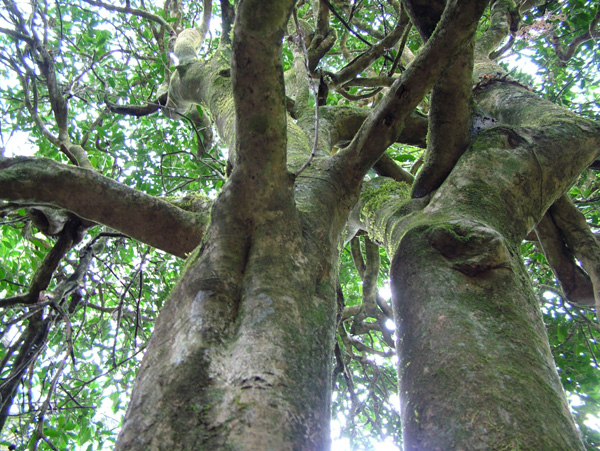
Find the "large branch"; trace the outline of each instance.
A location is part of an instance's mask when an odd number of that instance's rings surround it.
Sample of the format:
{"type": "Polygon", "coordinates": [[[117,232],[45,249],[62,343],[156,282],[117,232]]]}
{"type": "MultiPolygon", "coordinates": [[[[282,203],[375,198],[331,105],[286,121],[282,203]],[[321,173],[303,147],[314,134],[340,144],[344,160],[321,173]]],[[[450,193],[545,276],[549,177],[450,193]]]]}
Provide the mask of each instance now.
{"type": "Polygon", "coordinates": [[[354,182],[361,180],[364,173],[378,160],[380,156],[393,141],[398,127],[416,107],[423,97],[434,85],[446,68],[472,39],[479,19],[488,2],[479,0],[464,2],[450,1],[440,22],[434,33],[412,64],[394,84],[384,99],[374,111],[372,115],[363,125],[348,148],[334,156],[333,164],[341,163],[339,167],[354,182]]]}
{"type": "Polygon", "coordinates": [[[236,116],[236,158],[235,165],[240,165],[245,177],[249,178],[251,183],[257,183],[257,187],[281,183],[287,178],[285,149],[287,116],[281,55],[284,32],[295,2],[291,0],[268,1],[244,0],[239,6],[234,33],[232,65],[232,79],[236,116]]]}
{"type": "MultiPolygon", "coordinates": [[[[518,29],[520,20],[519,11],[518,7],[514,1],[508,0],[509,1],[496,2],[491,6],[490,17],[490,27],[477,39],[476,46],[476,53],[485,57],[489,55],[496,54],[495,50],[504,42],[507,36],[512,36],[507,44],[512,44],[515,34],[518,29]]],[[[501,53],[505,48],[503,46],[501,53]]]]}
{"type": "MultiPolygon", "coordinates": [[[[413,186],[413,197],[423,197],[429,194],[441,185],[456,163],[470,142],[470,138],[472,115],[472,87],[471,83],[473,67],[473,45],[467,45],[434,87],[431,96],[431,108],[429,114],[429,124],[428,147],[426,155],[425,164],[419,173],[413,186]]],[[[435,13],[437,7],[440,17],[444,2],[437,1],[431,2],[433,7],[426,15],[415,15],[412,20],[424,39],[429,38],[439,20],[435,13]]],[[[407,0],[406,3],[411,11],[420,10],[424,6],[422,0],[407,0]]]]}
{"type": "Polygon", "coordinates": [[[308,68],[310,72],[314,71],[318,65],[321,59],[331,48],[334,44],[337,38],[334,30],[329,27],[329,9],[325,3],[321,0],[319,3],[318,12],[316,19],[316,29],[311,42],[306,51],[308,68]]]}
{"type": "Polygon", "coordinates": [[[567,245],[573,254],[581,263],[584,269],[590,277],[594,291],[595,306],[598,314],[600,307],[600,245],[591,230],[583,214],[575,207],[567,196],[563,194],[552,206],[548,211],[560,231],[567,245]]]}
{"type": "Polygon", "coordinates": [[[434,87],[431,96],[431,108],[429,114],[428,150],[426,154],[425,163],[415,180],[413,188],[413,197],[423,197],[429,194],[440,186],[451,171],[462,154],[466,149],[471,139],[472,107],[472,92],[473,46],[467,46],[434,87]]]}
{"type": "MultiPolygon", "coordinates": [[[[529,137],[525,147],[532,147],[529,151],[534,159],[539,172],[538,200],[535,224],[560,195],[565,192],[572,182],[600,153],[600,124],[580,116],[562,107],[543,99],[518,83],[507,78],[507,74],[500,66],[485,58],[476,58],[474,79],[485,79],[477,85],[474,94],[478,106],[498,120],[497,128],[508,124],[507,131],[520,127],[518,133],[529,137]],[[484,74],[494,74],[486,80],[484,74]]],[[[509,144],[514,145],[512,137],[509,144]]]]}
{"type": "Polygon", "coordinates": [[[7,159],[0,159],[0,198],[8,200],[51,205],[69,210],[81,217],[106,225],[142,242],[180,257],[184,257],[198,245],[206,228],[206,216],[188,212],[169,203],[126,186],[93,171],[71,166],[67,166],[48,159],[18,157],[7,159]]]}
{"type": "Polygon", "coordinates": [[[568,301],[583,305],[594,305],[594,291],[592,283],[589,277],[577,263],[572,249],[567,244],[560,230],[549,211],[538,224],[535,229],[537,237],[547,261],[558,280],[568,301]]]}

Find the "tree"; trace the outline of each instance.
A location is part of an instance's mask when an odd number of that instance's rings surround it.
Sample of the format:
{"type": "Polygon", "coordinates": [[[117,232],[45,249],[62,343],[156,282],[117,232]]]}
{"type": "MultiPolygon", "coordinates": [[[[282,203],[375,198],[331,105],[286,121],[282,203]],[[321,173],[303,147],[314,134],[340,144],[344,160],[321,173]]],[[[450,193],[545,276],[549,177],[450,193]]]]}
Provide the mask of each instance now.
{"type": "MultiPolygon", "coordinates": [[[[1,305],[8,328],[2,346],[1,425],[14,432],[21,417],[32,449],[111,440],[107,425],[92,418],[93,392],[107,390],[116,410],[140,352],[145,351],[115,449],[123,450],[174,449],[328,449],[333,382],[352,403],[349,416],[363,416],[375,430],[383,424],[374,405],[387,369],[365,356],[397,351],[403,447],[408,450],[483,449],[584,449],[551,353],[548,332],[568,391],[593,397],[582,404],[594,413],[598,378],[594,354],[598,328],[591,309],[600,305],[598,245],[589,225],[597,224],[595,162],[600,150],[597,104],[579,105],[577,98],[599,86],[592,67],[600,10],[590,2],[442,0],[370,1],[210,1],[118,6],[97,0],[23,4],[3,1],[3,129],[25,131],[38,150],[35,157],[0,158],[0,206],[4,219],[1,305]],[[528,87],[525,73],[510,73],[497,61],[512,47],[552,61],[546,68],[554,83],[528,87]],[[377,293],[382,254],[391,282],[395,337],[386,327],[392,309],[377,293]],[[348,266],[351,253],[363,288],[360,302],[345,303],[352,281],[339,270],[348,266]],[[359,399],[353,382],[359,373],[370,381],[368,399],[359,399]],[[576,367],[567,365],[569,341],[586,349],[574,348],[576,367]],[[586,196],[582,214],[568,195],[586,196]],[[409,171],[402,167],[422,151],[424,158],[409,171]]],[[[596,441],[581,415],[579,422],[590,447],[596,441]]]]}

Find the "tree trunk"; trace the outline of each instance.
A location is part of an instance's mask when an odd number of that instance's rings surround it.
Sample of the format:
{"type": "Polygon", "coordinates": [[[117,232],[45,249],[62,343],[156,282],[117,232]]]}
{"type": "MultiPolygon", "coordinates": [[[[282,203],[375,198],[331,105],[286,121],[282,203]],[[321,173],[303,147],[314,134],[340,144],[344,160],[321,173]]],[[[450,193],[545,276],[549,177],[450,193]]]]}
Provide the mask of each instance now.
{"type": "Polygon", "coordinates": [[[329,404],[331,385],[331,363],[336,317],[335,293],[331,273],[322,270],[314,251],[307,253],[299,239],[300,229],[281,234],[279,228],[260,230],[248,246],[238,242],[240,234],[231,236],[231,229],[213,227],[199,258],[192,260],[159,319],[137,380],[128,415],[117,446],[121,450],[281,449],[327,449],[329,442],[329,404]]]}
{"type": "Polygon", "coordinates": [[[496,231],[470,219],[457,219],[449,222],[427,222],[408,231],[401,243],[392,265],[392,285],[397,328],[403,440],[406,450],[499,450],[510,449],[543,450],[575,450],[584,448],[570,413],[548,344],[540,310],[540,301],[533,293],[516,247],[508,244],[496,231]]]}
{"type": "Polygon", "coordinates": [[[398,239],[391,274],[397,332],[403,437],[406,450],[486,449],[571,450],[584,448],[571,416],[550,351],[540,310],[541,300],[534,295],[520,257],[520,243],[549,207],[567,188],[572,178],[565,177],[565,168],[574,175],[585,168],[598,154],[597,138],[592,137],[597,126],[540,100],[518,85],[497,81],[478,92],[478,101],[505,124],[481,132],[425,208],[402,223],[393,234],[398,239]]]}
{"type": "Polygon", "coordinates": [[[218,57],[203,67],[182,69],[170,87],[181,97],[174,99],[184,109],[190,100],[208,105],[232,152],[233,173],[213,206],[210,225],[202,245],[190,258],[182,276],[159,317],[137,379],[129,409],[116,448],[120,450],[291,449],[328,449],[330,441],[331,364],[337,315],[336,303],[338,240],[356,189],[337,196],[326,169],[314,164],[301,178],[295,177],[294,156],[288,169],[288,156],[299,152],[307,158],[301,131],[287,123],[281,56],[282,35],[294,2],[287,0],[271,5],[254,1],[240,3],[234,36],[231,78],[235,104],[230,103],[231,89],[223,75],[214,76],[222,59],[218,57]],[[230,129],[235,119],[235,144],[230,129]]]}

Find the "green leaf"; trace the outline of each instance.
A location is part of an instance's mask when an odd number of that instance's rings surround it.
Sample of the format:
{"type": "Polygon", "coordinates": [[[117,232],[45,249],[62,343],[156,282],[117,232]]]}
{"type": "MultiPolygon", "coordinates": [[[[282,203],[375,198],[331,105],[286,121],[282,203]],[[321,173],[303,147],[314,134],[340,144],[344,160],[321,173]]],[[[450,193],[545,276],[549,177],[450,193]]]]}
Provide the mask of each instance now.
{"type": "Polygon", "coordinates": [[[55,438],[59,438],[62,434],[62,432],[57,431],[53,429],[44,429],[44,435],[46,435],[48,437],[55,438]]]}

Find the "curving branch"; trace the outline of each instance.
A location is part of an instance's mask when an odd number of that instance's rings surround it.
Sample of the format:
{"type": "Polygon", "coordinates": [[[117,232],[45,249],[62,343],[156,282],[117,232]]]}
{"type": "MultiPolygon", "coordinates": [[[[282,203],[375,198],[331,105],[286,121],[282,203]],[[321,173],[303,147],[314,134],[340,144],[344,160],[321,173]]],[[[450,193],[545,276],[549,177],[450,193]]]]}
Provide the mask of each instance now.
{"type": "Polygon", "coordinates": [[[494,2],[491,7],[490,24],[489,28],[477,39],[475,52],[481,55],[495,60],[498,57],[512,45],[515,34],[519,27],[520,18],[518,5],[513,1],[509,0],[508,1],[494,2]],[[497,51],[498,47],[503,43],[507,36],[511,36],[509,42],[497,51]]]}
{"type": "Polygon", "coordinates": [[[431,96],[431,108],[429,114],[428,150],[425,156],[425,163],[415,180],[413,187],[413,197],[423,197],[431,193],[441,185],[451,171],[471,140],[472,102],[473,46],[469,45],[456,59],[444,74],[439,82],[434,86],[431,96]]]}
{"type": "Polygon", "coordinates": [[[63,229],[58,240],[50,251],[46,255],[34,274],[27,293],[4,299],[0,299],[0,308],[5,308],[20,304],[30,305],[45,301],[43,292],[47,289],[60,262],[70,249],[79,241],[81,234],[80,230],[81,222],[77,219],[70,219],[63,229]]]}
{"type": "Polygon", "coordinates": [[[165,102],[167,95],[164,95],[162,99],[155,103],[148,103],[144,105],[120,105],[112,102],[108,100],[107,95],[105,95],[104,101],[108,109],[113,113],[124,115],[128,115],[136,117],[141,117],[150,115],[156,112],[161,109],[164,105],[163,98],[165,102]]]}
{"type": "Polygon", "coordinates": [[[46,126],[39,114],[38,107],[38,95],[37,82],[35,76],[27,71],[28,73],[24,74],[19,66],[14,61],[11,65],[17,75],[23,89],[23,102],[37,128],[44,137],[51,143],[56,146],[60,146],[60,142],[57,136],[54,136],[50,130],[46,126]]]}
{"type": "Polygon", "coordinates": [[[374,164],[373,168],[379,176],[388,177],[394,179],[395,181],[402,182],[412,185],[415,179],[412,174],[401,167],[385,152],[378,161],[374,164]]]}
{"type": "Polygon", "coordinates": [[[565,242],[568,247],[587,273],[592,283],[596,309],[597,312],[600,311],[600,245],[591,231],[583,214],[577,209],[566,195],[563,195],[550,207],[549,212],[554,222],[558,227],[565,242]]]}
{"type": "Polygon", "coordinates": [[[345,87],[367,87],[371,88],[382,87],[391,87],[395,80],[395,78],[391,77],[356,77],[349,81],[344,84],[345,87]]]}
{"type": "Polygon", "coordinates": [[[166,29],[172,34],[175,34],[175,32],[167,20],[157,15],[148,12],[148,11],[131,7],[128,1],[126,6],[122,7],[114,5],[100,1],[92,0],[82,0],[86,3],[95,6],[103,8],[109,11],[120,12],[120,13],[129,14],[147,19],[147,20],[158,23],[166,29]]]}
{"type": "Polygon", "coordinates": [[[436,30],[413,62],[394,83],[389,92],[374,110],[372,115],[363,124],[349,146],[332,157],[334,166],[339,161],[339,167],[352,182],[359,183],[366,171],[374,164],[393,141],[398,129],[455,58],[473,38],[479,18],[487,5],[487,1],[473,0],[466,2],[450,1],[436,30]]]}
{"type": "Polygon", "coordinates": [[[206,229],[209,206],[205,202],[196,213],[190,213],[168,202],[130,188],[90,170],[61,164],[49,159],[17,157],[8,159],[0,159],[0,198],[13,201],[25,201],[55,206],[71,211],[79,216],[105,225],[152,246],[183,258],[198,245],[206,229]]]}
{"type": "Polygon", "coordinates": [[[410,24],[406,15],[402,15],[398,23],[390,33],[377,43],[371,46],[368,50],[361,54],[336,73],[331,75],[334,82],[333,89],[343,85],[347,82],[354,79],[377,59],[383,55],[401,39],[406,29],[410,24]]]}
{"type": "Polygon", "coordinates": [[[560,37],[555,33],[552,34],[552,44],[559,60],[563,63],[568,62],[575,54],[577,50],[583,43],[600,38],[600,30],[598,26],[600,22],[600,9],[599,9],[590,23],[587,31],[577,36],[564,48],[560,41],[560,37]]]}
{"type": "MultiPolygon", "coordinates": [[[[331,145],[337,145],[342,148],[341,142],[347,145],[368,118],[370,110],[356,107],[320,107],[320,114],[324,122],[330,123],[333,127],[328,131],[328,135],[331,141],[331,145]]],[[[393,142],[396,142],[422,148],[426,147],[426,140],[428,125],[428,117],[416,111],[414,111],[405,119],[404,126],[398,125],[393,136],[393,142]]]]}
{"type": "MultiPolygon", "coordinates": [[[[412,196],[418,198],[426,196],[438,188],[444,181],[466,148],[470,141],[472,106],[471,82],[473,69],[473,44],[465,48],[448,68],[433,88],[431,96],[431,108],[429,114],[429,128],[428,149],[426,154],[425,163],[415,180],[413,187],[412,196]]],[[[412,20],[424,39],[429,39],[439,19],[435,15],[436,8],[424,15],[413,16],[412,20]]],[[[420,10],[422,1],[408,1],[409,8],[420,10]]],[[[434,2],[438,8],[440,2],[434,2]]]]}
{"type": "Polygon", "coordinates": [[[584,270],[578,265],[573,251],[567,244],[551,213],[547,212],[535,229],[536,236],[548,263],[554,274],[560,283],[564,295],[569,302],[589,306],[594,305],[594,289],[591,280],[584,270]]]}
{"type": "Polygon", "coordinates": [[[316,20],[316,30],[306,51],[308,57],[307,60],[307,64],[308,68],[311,73],[316,69],[321,59],[333,46],[337,38],[334,30],[329,27],[329,9],[323,0],[320,0],[319,5],[318,14],[316,20]]]}
{"type": "Polygon", "coordinates": [[[23,33],[3,27],[0,27],[0,34],[4,34],[8,36],[10,36],[16,40],[21,41],[22,41],[33,47],[35,43],[34,39],[33,39],[29,36],[23,33]]]}

